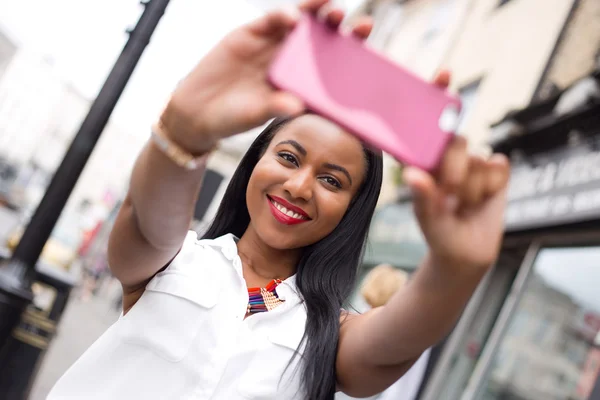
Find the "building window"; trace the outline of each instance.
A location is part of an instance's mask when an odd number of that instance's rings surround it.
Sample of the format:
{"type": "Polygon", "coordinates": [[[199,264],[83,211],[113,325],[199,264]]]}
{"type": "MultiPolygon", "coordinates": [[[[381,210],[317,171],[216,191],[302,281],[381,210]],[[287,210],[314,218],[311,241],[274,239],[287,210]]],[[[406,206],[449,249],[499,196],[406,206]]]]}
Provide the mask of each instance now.
{"type": "Polygon", "coordinates": [[[533,329],[524,336],[515,334],[510,328],[504,333],[495,353],[503,357],[496,356],[486,365],[477,365],[487,371],[479,384],[478,390],[486,400],[519,399],[589,399],[593,383],[596,379],[597,371],[590,370],[589,359],[597,350],[591,339],[582,333],[595,328],[585,321],[585,314],[600,318],[600,297],[595,282],[600,281],[600,247],[545,248],[540,250],[526,283],[521,292],[514,295],[521,297],[514,311],[517,315],[526,309],[529,313],[529,321],[533,329]]]}
{"type": "Polygon", "coordinates": [[[453,17],[455,9],[456,0],[441,0],[437,6],[433,7],[432,14],[429,26],[423,35],[422,39],[424,42],[428,42],[439,34],[443,32],[453,17]]]}
{"type": "Polygon", "coordinates": [[[481,80],[479,80],[464,87],[459,91],[462,107],[459,119],[459,125],[458,123],[457,133],[460,134],[464,133],[465,127],[467,126],[468,122],[476,104],[480,86],[481,80]]]}
{"type": "Polygon", "coordinates": [[[401,4],[394,2],[390,3],[386,2],[378,5],[374,12],[373,18],[375,22],[374,28],[369,37],[369,43],[374,47],[381,50],[385,49],[391,37],[392,37],[396,30],[402,17],[402,12],[403,10],[401,4]]]}

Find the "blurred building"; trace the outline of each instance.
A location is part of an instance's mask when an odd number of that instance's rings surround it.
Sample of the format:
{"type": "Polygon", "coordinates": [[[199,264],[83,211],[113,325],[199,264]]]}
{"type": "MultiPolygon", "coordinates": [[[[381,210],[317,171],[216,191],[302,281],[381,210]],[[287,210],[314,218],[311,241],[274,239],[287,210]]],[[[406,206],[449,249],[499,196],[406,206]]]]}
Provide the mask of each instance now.
{"type": "MultiPolygon", "coordinates": [[[[592,22],[598,5],[598,1],[550,0],[367,0],[355,15],[367,12],[375,17],[375,28],[369,44],[424,79],[431,80],[440,69],[449,69],[452,73],[451,90],[460,95],[463,103],[463,110],[459,132],[468,137],[472,148],[477,151],[487,152],[491,125],[511,110],[524,107],[555,85],[565,85],[589,71],[591,58],[589,52],[598,45],[592,40],[583,40],[585,32],[597,29],[592,22]],[[556,60],[552,72],[547,68],[550,58],[556,60]],[[587,64],[580,63],[582,59],[588,59],[587,64]],[[577,53],[576,57],[564,52],[577,53]],[[577,40],[586,42],[583,46],[577,40]]],[[[395,163],[387,157],[385,183],[382,192],[382,203],[394,198],[395,177],[390,171],[395,163]]]]}
{"type": "Polygon", "coordinates": [[[64,86],[54,72],[50,63],[34,55],[18,51],[7,65],[3,76],[0,82],[0,150],[3,156],[13,163],[22,164],[28,161],[40,139],[46,137],[52,130],[56,120],[54,116],[56,107],[60,104],[61,96],[64,90],[64,86]]]}
{"type": "MultiPolygon", "coordinates": [[[[486,144],[491,124],[501,119],[509,110],[525,107],[536,97],[542,82],[555,81],[557,75],[570,75],[555,84],[567,84],[590,71],[589,56],[586,51],[578,52],[581,43],[571,42],[582,35],[582,30],[595,28],[586,19],[593,20],[593,9],[598,7],[597,1],[554,0],[432,0],[386,1],[369,1],[364,7],[370,7],[379,27],[374,32],[371,44],[404,67],[429,80],[442,68],[452,71],[451,89],[461,95],[465,110],[460,133],[466,135],[476,145],[486,144]],[[562,71],[569,68],[559,61],[549,75],[547,69],[549,59],[564,59],[566,50],[577,53],[579,57],[566,63],[573,66],[568,73],[562,71]],[[585,67],[576,61],[582,59],[589,60],[585,67]],[[559,41],[561,53],[556,55],[559,41]],[[567,35],[569,40],[562,40],[567,35]],[[565,35],[565,31],[573,33],[565,35]]],[[[587,40],[587,48],[597,45],[587,40]]]]}
{"type": "Polygon", "coordinates": [[[498,362],[497,367],[492,370],[490,378],[489,391],[533,400],[560,399],[569,399],[574,395],[573,388],[577,386],[582,374],[581,367],[587,359],[591,346],[583,338],[579,338],[576,328],[579,319],[584,315],[584,311],[572,298],[548,284],[538,274],[530,278],[528,289],[521,300],[519,309],[515,315],[507,333],[507,337],[497,354],[498,362]]]}
{"type": "Polygon", "coordinates": [[[17,47],[10,39],[10,38],[0,31],[0,78],[4,72],[4,71],[9,63],[16,52],[17,47]]]}
{"type": "Polygon", "coordinates": [[[600,60],[600,2],[593,0],[577,0],[574,5],[569,18],[562,30],[560,38],[557,42],[550,61],[544,71],[534,97],[534,102],[548,99],[559,91],[568,87],[583,77],[592,73],[600,60]]]}
{"type": "MultiPolygon", "coordinates": [[[[0,197],[7,206],[2,207],[2,228],[0,232],[0,249],[10,240],[12,246],[19,232],[16,228],[25,224],[42,197],[57,167],[62,160],[91,104],[91,100],[82,95],[78,90],[63,80],[55,70],[52,60],[14,46],[0,33],[0,197]]],[[[120,128],[112,118],[108,123],[72,194],[53,234],[52,246],[60,241],[61,254],[75,251],[81,238],[82,229],[95,225],[92,220],[104,218],[117,200],[125,192],[133,163],[147,138],[137,132],[128,132],[120,128]]]]}
{"type": "MultiPolygon", "coordinates": [[[[90,106],[91,100],[83,96],[72,86],[64,82],[55,71],[51,61],[19,49],[9,63],[3,76],[0,80],[0,155],[11,163],[19,166],[22,190],[29,190],[35,204],[62,159],[90,106]]],[[[146,138],[120,129],[111,119],[100,139],[69,202],[77,204],[84,200],[101,201],[108,191],[118,196],[126,185],[131,167],[146,138]]]]}
{"type": "Polygon", "coordinates": [[[521,110],[511,112],[493,127],[492,143],[496,151],[509,155],[513,160],[505,223],[506,232],[501,254],[494,271],[480,288],[479,296],[475,296],[451,337],[443,358],[433,375],[425,399],[475,399],[543,399],[552,398],[585,400],[589,398],[592,388],[600,383],[599,369],[595,362],[600,345],[600,293],[596,290],[600,277],[600,236],[597,229],[600,218],[600,146],[600,65],[596,65],[594,72],[577,80],[565,89],[555,89],[556,93],[521,110]]]}

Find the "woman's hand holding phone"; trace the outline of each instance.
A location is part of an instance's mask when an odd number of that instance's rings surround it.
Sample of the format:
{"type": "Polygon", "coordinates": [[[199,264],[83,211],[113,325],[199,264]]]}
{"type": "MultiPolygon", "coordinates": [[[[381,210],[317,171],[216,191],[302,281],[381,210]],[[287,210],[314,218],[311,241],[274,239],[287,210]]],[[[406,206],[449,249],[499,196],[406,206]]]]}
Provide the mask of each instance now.
{"type": "MultiPolygon", "coordinates": [[[[479,276],[489,268],[498,256],[503,233],[506,193],[510,169],[508,160],[504,155],[496,154],[487,159],[468,153],[466,139],[461,136],[454,136],[447,147],[438,168],[432,174],[413,167],[407,167],[404,171],[404,180],[414,193],[414,206],[416,215],[430,249],[430,262],[454,276],[471,275],[479,276]]],[[[450,74],[442,71],[433,82],[437,85],[447,87],[450,80],[450,74]]]]}
{"type": "MultiPolygon", "coordinates": [[[[298,7],[273,11],[258,19],[231,32],[203,58],[175,90],[161,117],[164,128],[175,142],[190,152],[200,154],[210,149],[219,139],[240,133],[264,124],[270,119],[279,116],[291,116],[301,114],[305,108],[303,101],[290,93],[272,88],[267,79],[267,71],[282,43],[295,26],[303,12],[319,15],[332,27],[338,28],[344,16],[344,11],[331,7],[329,0],[307,0],[298,7]]],[[[373,25],[369,19],[362,19],[355,25],[354,32],[358,37],[367,38],[373,25]]]]}

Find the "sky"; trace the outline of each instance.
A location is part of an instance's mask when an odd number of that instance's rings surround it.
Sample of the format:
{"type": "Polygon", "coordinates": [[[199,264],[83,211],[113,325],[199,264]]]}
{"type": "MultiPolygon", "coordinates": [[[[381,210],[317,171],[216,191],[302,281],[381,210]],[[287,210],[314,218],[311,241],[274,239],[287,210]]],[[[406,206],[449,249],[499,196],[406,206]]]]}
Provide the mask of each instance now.
{"type": "MultiPolygon", "coordinates": [[[[0,28],[23,48],[53,61],[57,72],[90,99],[95,97],[126,41],[125,29],[134,26],[143,9],[137,0],[0,0],[0,28]]],[[[142,135],[148,135],[145,130],[153,121],[173,87],[228,31],[261,15],[265,10],[281,4],[298,3],[294,0],[171,0],[166,13],[154,34],[115,111],[116,123],[125,129],[142,130],[142,135]]],[[[362,0],[338,0],[338,4],[346,8],[355,8],[362,0]]]]}

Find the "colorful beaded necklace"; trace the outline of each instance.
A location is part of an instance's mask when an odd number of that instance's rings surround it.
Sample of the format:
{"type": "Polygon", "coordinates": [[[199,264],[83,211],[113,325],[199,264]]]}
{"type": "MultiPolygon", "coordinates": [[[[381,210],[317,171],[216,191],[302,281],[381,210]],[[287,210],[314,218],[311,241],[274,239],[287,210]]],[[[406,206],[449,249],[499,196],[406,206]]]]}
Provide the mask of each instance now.
{"type": "Polygon", "coordinates": [[[276,291],[276,287],[282,282],[280,279],[274,279],[264,288],[256,287],[252,288],[248,288],[249,302],[247,308],[247,313],[250,314],[268,311],[272,310],[284,302],[279,297],[276,291]]]}

